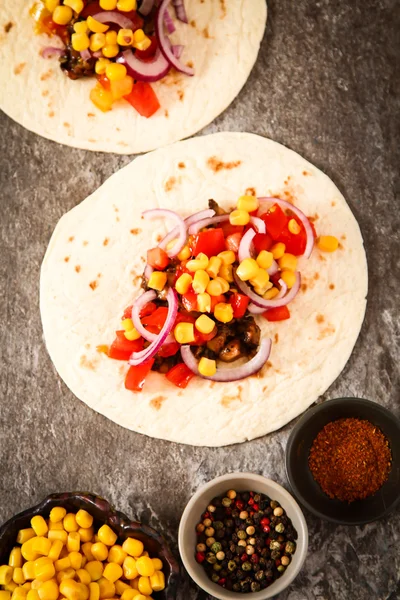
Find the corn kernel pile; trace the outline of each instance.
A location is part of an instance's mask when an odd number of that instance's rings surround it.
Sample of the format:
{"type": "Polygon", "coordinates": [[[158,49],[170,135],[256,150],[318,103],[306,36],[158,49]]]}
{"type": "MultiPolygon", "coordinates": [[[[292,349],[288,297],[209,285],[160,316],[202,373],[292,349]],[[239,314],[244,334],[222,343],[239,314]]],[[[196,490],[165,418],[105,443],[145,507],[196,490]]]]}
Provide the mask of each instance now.
{"type": "Polygon", "coordinates": [[[122,545],[116,544],[117,536],[111,528],[105,524],[95,533],[93,526],[93,518],[86,510],[79,510],[76,514],[68,513],[63,507],[56,507],[51,510],[48,521],[38,515],[31,518],[31,528],[19,530],[17,537],[17,545],[10,551],[9,564],[0,566],[0,600],[104,600],[119,597],[123,600],[151,600],[151,593],[165,589],[165,579],[162,569],[162,561],[157,558],[150,558],[141,541],[133,538],[127,538],[122,545]]]}

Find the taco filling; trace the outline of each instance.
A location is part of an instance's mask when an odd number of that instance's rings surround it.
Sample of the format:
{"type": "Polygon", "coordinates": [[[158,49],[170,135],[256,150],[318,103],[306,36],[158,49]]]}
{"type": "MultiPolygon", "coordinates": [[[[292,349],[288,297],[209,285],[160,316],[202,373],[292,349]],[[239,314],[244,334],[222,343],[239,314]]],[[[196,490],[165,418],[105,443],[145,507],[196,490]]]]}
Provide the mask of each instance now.
{"type": "MultiPolygon", "coordinates": [[[[149,370],[159,371],[178,387],[185,388],[195,375],[219,382],[236,381],[256,374],[268,360],[272,343],[269,338],[262,338],[255,317],[262,317],[271,322],[290,319],[289,304],[294,301],[301,285],[301,274],[298,268],[298,256],[310,257],[317,236],[312,222],[296,207],[287,201],[276,198],[258,198],[254,196],[240,196],[235,209],[228,213],[222,210],[215,201],[209,200],[209,208],[183,219],[173,211],[161,209],[147,210],[142,214],[145,219],[169,218],[177,224],[155,247],[147,251],[147,263],[142,280],[143,294],[123,313],[122,326],[111,345],[97,347],[111,358],[128,361],[130,366],[125,381],[125,388],[135,391],[142,390],[149,370]]],[[[322,236],[316,241],[320,250],[330,252],[337,250],[338,240],[332,236],[322,236]]]]}
{"type": "MultiPolygon", "coordinates": [[[[90,92],[90,99],[103,113],[111,110],[114,102],[124,99],[141,115],[147,118],[152,116],[161,106],[151,84],[164,78],[172,68],[189,76],[195,75],[193,68],[183,63],[180,59],[184,46],[172,44],[168,36],[176,30],[169,10],[170,0],[159,2],[152,0],[65,0],[41,0],[32,7],[31,13],[36,23],[36,32],[58,36],[64,47],[48,46],[41,51],[44,58],[58,56],[61,68],[73,80],[88,77],[97,78],[97,83],[90,92]]],[[[177,19],[188,24],[184,0],[171,0],[177,19]]]]}

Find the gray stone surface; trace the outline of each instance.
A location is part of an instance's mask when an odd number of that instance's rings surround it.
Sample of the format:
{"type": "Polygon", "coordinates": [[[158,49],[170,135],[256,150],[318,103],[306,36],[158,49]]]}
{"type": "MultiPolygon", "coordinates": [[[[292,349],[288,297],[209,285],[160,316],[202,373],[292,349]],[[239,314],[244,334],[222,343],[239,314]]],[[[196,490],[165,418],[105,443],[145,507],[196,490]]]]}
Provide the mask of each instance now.
{"type": "MultiPolygon", "coordinates": [[[[243,445],[216,449],[193,448],[151,439],[120,428],[77,401],[60,380],[50,362],[42,338],[38,301],[39,267],[51,233],[59,217],[98,187],[105,179],[131,159],[124,157],[91,153],[63,147],[29,133],[3,116],[1,120],[0,336],[0,522],[38,501],[52,491],[86,489],[102,494],[123,511],[163,531],[176,550],[178,519],[190,495],[204,482],[227,471],[248,470],[262,473],[288,486],[284,468],[285,445],[293,423],[272,435],[243,445]]],[[[293,148],[328,173],[342,190],[360,223],[369,259],[370,288],[367,315],[359,341],[344,372],[323,397],[354,395],[375,399],[400,415],[399,390],[399,320],[398,301],[400,237],[398,190],[399,142],[399,79],[394,71],[399,55],[399,10],[395,0],[297,0],[271,0],[269,21],[259,60],[244,90],[230,108],[205,131],[246,130],[268,136],[293,148]]],[[[394,600],[400,597],[400,515],[398,511],[382,521],[362,527],[346,528],[324,523],[306,512],[310,533],[310,551],[301,575],[280,597],[284,600],[394,600]]],[[[208,597],[184,576],[178,600],[204,600],[208,597]]]]}

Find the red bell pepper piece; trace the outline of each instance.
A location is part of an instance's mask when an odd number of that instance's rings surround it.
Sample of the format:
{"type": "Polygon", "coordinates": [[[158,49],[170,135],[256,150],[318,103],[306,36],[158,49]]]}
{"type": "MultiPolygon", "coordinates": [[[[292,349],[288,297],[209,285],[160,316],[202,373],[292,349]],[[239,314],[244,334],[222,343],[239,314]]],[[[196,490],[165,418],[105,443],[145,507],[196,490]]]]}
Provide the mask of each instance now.
{"type": "Polygon", "coordinates": [[[261,216],[261,219],[265,222],[267,229],[267,233],[269,233],[273,240],[277,240],[279,236],[287,224],[288,218],[278,204],[274,204],[268,211],[261,216]]]}
{"type": "Polygon", "coordinates": [[[142,391],[146,378],[154,363],[154,359],[152,358],[141,364],[136,366],[130,366],[127,374],[125,380],[125,388],[132,391],[142,391]]]}
{"type": "Polygon", "coordinates": [[[161,248],[156,247],[151,249],[147,251],[147,263],[152,267],[157,270],[163,271],[169,264],[170,260],[166,252],[161,248]]]}
{"type": "Polygon", "coordinates": [[[119,360],[128,360],[133,352],[137,352],[142,350],[144,342],[143,338],[139,338],[138,340],[131,341],[126,338],[123,331],[116,331],[116,337],[114,341],[111,345],[108,351],[108,357],[119,360]]]}
{"type": "Polygon", "coordinates": [[[226,239],[226,248],[227,250],[231,250],[236,253],[238,252],[239,247],[242,236],[243,237],[241,233],[236,233],[229,235],[226,239]]]}
{"type": "Polygon", "coordinates": [[[233,234],[238,233],[243,234],[244,228],[244,226],[236,226],[231,224],[228,219],[228,221],[226,222],[221,224],[221,227],[223,231],[225,237],[227,237],[233,234]]]}
{"type": "Polygon", "coordinates": [[[239,293],[235,293],[230,296],[229,301],[232,306],[233,310],[233,314],[234,318],[241,318],[245,315],[249,302],[249,297],[239,293]]]}
{"type": "Polygon", "coordinates": [[[201,232],[197,235],[193,247],[193,252],[195,257],[200,253],[206,254],[209,258],[216,255],[225,250],[225,239],[224,234],[222,228],[217,228],[201,232]]]}
{"type": "Polygon", "coordinates": [[[290,318],[290,314],[289,310],[287,306],[282,306],[280,307],[272,308],[266,311],[263,315],[269,322],[273,322],[286,320],[290,318]]]}
{"type": "Polygon", "coordinates": [[[255,251],[257,255],[263,250],[268,251],[271,247],[273,243],[272,237],[267,233],[265,234],[261,234],[257,233],[253,239],[253,243],[255,251]]]}
{"type": "Polygon", "coordinates": [[[152,116],[160,107],[160,104],[156,95],[153,89],[149,83],[140,81],[136,81],[133,86],[131,93],[123,97],[137,110],[137,112],[142,116],[148,118],[152,116]]]}
{"type": "Polygon", "coordinates": [[[180,344],[177,342],[170,342],[172,343],[167,343],[163,345],[160,349],[157,354],[159,357],[166,358],[174,355],[178,352],[180,348],[180,344]]]}
{"type": "Polygon", "coordinates": [[[220,303],[224,303],[226,302],[226,298],[225,295],[222,294],[218,296],[211,296],[211,312],[215,312],[214,311],[216,304],[220,303]]]}
{"type": "Polygon", "coordinates": [[[186,294],[183,294],[181,298],[183,306],[187,312],[191,312],[196,311],[198,310],[197,305],[197,295],[193,290],[191,287],[186,294]]]}
{"type": "Polygon", "coordinates": [[[183,363],[179,363],[173,367],[166,375],[167,379],[178,387],[181,388],[186,388],[190,380],[194,377],[194,373],[183,363]]]}

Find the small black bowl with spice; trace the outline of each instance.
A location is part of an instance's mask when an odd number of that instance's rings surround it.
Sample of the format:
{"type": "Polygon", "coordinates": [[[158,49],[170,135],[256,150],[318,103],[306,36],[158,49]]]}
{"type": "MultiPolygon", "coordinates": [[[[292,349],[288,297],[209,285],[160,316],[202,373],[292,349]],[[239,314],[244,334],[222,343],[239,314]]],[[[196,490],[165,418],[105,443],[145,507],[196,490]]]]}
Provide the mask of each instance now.
{"type": "Polygon", "coordinates": [[[303,505],[319,517],[339,524],[358,525],[379,519],[394,509],[400,499],[400,421],[389,410],[374,402],[358,398],[340,398],[320,404],[306,412],[296,425],[289,438],[286,451],[286,470],[294,493],[303,505]]]}

